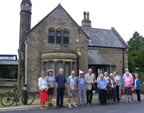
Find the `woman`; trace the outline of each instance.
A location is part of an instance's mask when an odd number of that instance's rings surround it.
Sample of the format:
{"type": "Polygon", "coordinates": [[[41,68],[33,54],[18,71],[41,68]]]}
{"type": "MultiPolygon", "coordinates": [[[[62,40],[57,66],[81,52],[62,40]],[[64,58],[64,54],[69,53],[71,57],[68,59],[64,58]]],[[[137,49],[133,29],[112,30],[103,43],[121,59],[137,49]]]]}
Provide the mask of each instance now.
{"type": "MultiPolygon", "coordinates": [[[[105,72],[104,74],[104,78],[108,83],[109,81],[109,77],[107,72],[105,72]]],[[[107,89],[106,96],[107,100],[109,100],[109,87],[107,85],[107,89]]]]}
{"type": "Polygon", "coordinates": [[[116,83],[113,77],[113,74],[111,72],[108,85],[109,89],[109,93],[110,103],[112,104],[116,103],[114,101],[116,98],[116,83]]]}
{"type": "Polygon", "coordinates": [[[141,101],[140,90],[140,79],[138,74],[136,72],[135,77],[134,88],[136,92],[137,96],[137,102],[138,100],[140,104],[141,101]]]}
{"type": "Polygon", "coordinates": [[[45,102],[49,101],[48,100],[47,91],[48,88],[47,83],[47,78],[45,77],[45,73],[43,72],[41,72],[41,76],[38,80],[38,85],[40,92],[40,109],[43,109],[45,106],[45,102]]]}
{"type": "Polygon", "coordinates": [[[48,88],[49,87],[47,94],[48,92],[48,107],[53,107],[52,100],[53,95],[54,95],[55,81],[55,77],[54,77],[52,69],[49,69],[47,75],[48,88]]]}
{"type": "Polygon", "coordinates": [[[130,103],[132,103],[132,89],[133,83],[133,79],[130,75],[129,72],[126,72],[126,75],[124,79],[124,84],[126,97],[126,102],[127,104],[130,100],[130,103]],[[128,101],[128,99],[129,99],[129,100],[128,101]]]}
{"type": "Polygon", "coordinates": [[[98,90],[99,94],[99,100],[101,105],[106,105],[107,104],[106,99],[107,83],[108,83],[106,79],[105,81],[103,74],[100,74],[100,79],[96,82],[98,82],[98,87],[97,85],[99,92],[98,90]]]}

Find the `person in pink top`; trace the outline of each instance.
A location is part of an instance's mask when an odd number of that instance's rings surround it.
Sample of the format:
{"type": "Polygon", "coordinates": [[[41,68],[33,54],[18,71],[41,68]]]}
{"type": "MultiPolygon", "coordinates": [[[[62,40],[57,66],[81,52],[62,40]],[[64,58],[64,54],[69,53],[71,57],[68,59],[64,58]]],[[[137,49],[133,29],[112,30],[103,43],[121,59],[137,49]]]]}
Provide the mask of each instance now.
{"type": "Polygon", "coordinates": [[[132,103],[132,89],[133,83],[133,79],[130,75],[129,72],[126,72],[126,75],[124,79],[124,84],[126,97],[126,102],[127,104],[130,100],[130,103],[132,103]],[[128,99],[129,99],[129,100],[128,101],[128,99]]]}

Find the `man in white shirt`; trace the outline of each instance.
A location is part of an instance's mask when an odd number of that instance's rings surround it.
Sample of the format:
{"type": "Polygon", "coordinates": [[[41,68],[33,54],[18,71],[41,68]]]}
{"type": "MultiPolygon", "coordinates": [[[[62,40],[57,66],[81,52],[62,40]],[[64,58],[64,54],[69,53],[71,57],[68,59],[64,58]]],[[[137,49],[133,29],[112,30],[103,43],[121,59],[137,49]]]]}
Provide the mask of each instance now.
{"type": "Polygon", "coordinates": [[[76,102],[76,90],[77,90],[76,86],[76,82],[75,71],[72,71],[70,76],[69,76],[67,80],[68,88],[68,107],[71,108],[72,108],[71,104],[71,100],[73,97],[73,105],[74,107],[78,107],[75,102],[76,102]]]}

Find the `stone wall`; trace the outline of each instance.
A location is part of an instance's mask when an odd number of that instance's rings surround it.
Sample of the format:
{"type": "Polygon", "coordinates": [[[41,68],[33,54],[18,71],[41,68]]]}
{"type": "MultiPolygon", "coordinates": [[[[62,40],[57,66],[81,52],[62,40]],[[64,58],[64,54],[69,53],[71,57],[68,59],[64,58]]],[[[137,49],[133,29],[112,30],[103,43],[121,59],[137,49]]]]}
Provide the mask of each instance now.
{"type": "Polygon", "coordinates": [[[128,56],[127,51],[126,49],[116,48],[108,48],[94,47],[90,47],[87,49],[92,50],[99,50],[99,51],[105,59],[108,64],[109,66],[110,64],[110,70],[112,73],[113,69],[112,71],[112,66],[116,66],[116,70],[114,71],[118,71],[120,75],[123,75],[124,68],[127,68],[128,66],[128,56]],[[123,59],[124,57],[124,61],[123,59]]]}
{"type": "Polygon", "coordinates": [[[62,7],[59,7],[56,9],[45,18],[37,25],[33,28],[27,37],[27,39],[25,43],[25,49],[26,47],[25,53],[26,57],[25,58],[25,81],[28,85],[30,91],[34,92],[38,91],[37,83],[39,76],[40,78],[40,73],[42,70],[42,59],[41,57],[43,52],[45,52],[45,53],[50,50],[60,50],[75,51],[75,53],[80,52],[81,52],[80,61],[80,66],[82,70],[86,73],[88,66],[88,55],[87,46],[88,48],[87,42],[87,38],[85,34],[83,32],[71,18],[67,14],[63,9],[62,7]],[[63,30],[65,29],[69,30],[69,44],[63,45],[65,44],[49,44],[48,41],[48,32],[50,28],[63,30]]]}

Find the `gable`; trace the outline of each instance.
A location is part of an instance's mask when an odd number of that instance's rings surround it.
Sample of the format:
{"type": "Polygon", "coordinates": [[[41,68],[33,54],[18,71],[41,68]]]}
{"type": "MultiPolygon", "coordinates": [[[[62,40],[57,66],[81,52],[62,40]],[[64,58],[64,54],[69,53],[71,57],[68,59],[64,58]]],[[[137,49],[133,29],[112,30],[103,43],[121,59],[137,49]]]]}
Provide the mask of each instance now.
{"type": "MultiPolygon", "coordinates": [[[[71,22],[72,20],[72,22],[78,29],[79,30],[88,38],[87,34],[81,29],[81,28],[74,20],[67,12],[60,4],[53,10],[45,17],[38,23],[28,32],[27,36],[30,35],[34,30],[34,32],[40,28],[41,28],[41,26],[42,24],[46,26],[47,22],[48,24],[52,24],[50,23],[48,18],[52,16],[55,17],[56,16],[60,18],[57,18],[57,23],[54,24],[62,24],[60,25],[64,24],[62,25],[67,24],[67,21],[64,20],[69,19],[71,22]],[[66,18],[62,20],[61,18],[66,18]],[[62,21],[64,22],[61,22],[62,21]]],[[[51,18],[51,22],[52,20],[54,18],[51,18]]],[[[25,38],[24,42],[26,40],[25,38]]]]}

